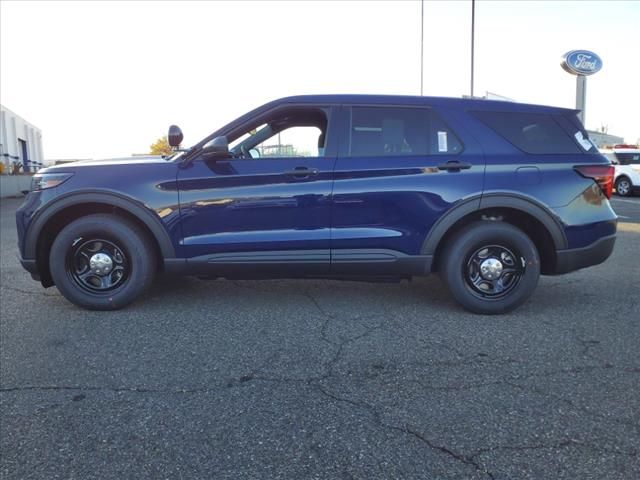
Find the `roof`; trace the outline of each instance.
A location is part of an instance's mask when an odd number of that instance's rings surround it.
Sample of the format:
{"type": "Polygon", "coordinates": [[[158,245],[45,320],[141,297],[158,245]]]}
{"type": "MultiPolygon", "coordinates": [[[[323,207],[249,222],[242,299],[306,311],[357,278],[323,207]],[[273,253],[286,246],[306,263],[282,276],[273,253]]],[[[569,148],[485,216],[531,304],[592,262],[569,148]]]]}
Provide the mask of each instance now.
{"type": "Polygon", "coordinates": [[[496,100],[488,100],[476,98],[464,98],[417,96],[385,95],[350,94],[321,94],[319,95],[304,95],[284,97],[270,102],[244,114],[206,137],[193,147],[197,149],[226,130],[237,128],[253,118],[271,109],[282,105],[291,104],[320,105],[338,105],[343,104],[358,105],[386,105],[413,106],[418,105],[441,106],[456,110],[483,110],[509,112],[547,113],[559,113],[576,112],[576,110],[555,107],[496,100]]]}
{"type": "Polygon", "coordinates": [[[541,111],[575,112],[576,110],[559,107],[495,100],[488,100],[480,98],[466,98],[423,96],[383,95],[351,94],[321,94],[319,95],[303,95],[286,97],[270,102],[270,104],[293,103],[314,103],[337,104],[368,104],[422,105],[445,106],[451,108],[469,110],[529,111],[541,111]]]}

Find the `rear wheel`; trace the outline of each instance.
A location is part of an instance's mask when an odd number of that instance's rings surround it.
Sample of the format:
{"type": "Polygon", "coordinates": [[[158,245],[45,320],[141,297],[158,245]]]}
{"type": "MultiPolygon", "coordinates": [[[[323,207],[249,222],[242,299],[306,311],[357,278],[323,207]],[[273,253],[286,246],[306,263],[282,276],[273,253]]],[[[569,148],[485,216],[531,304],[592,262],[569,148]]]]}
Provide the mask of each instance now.
{"type": "Polygon", "coordinates": [[[540,261],[536,247],[528,236],[516,227],[503,222],[479,221],[471,224],[456,234],[443,253],[440,270],[442,278],[456,300],[466,309],[474,313],[487,314],[497,314],[511,311],[527,300],[537,285],[540,273],[540,261]]]}
{"type": "Polygon", "coordinates": [[[50,253],[49,262],[51,275],[59,291],[69,300],[79,306],[93,310],[114,310],[129,304],[150,286],[155,275],[156,265],[153,247],[146,234],[136,225],[131,222],[114,215],[104,214],[95,214],[77,219],[62,229],[54,241],[50,253]]]}
{"type": "Polygon", "coordinates": [[[619,177],[615,184],[616,192],[619,195],[625,197],[631,195],[632,189],[632,185],[630,180],[626,177],[619,177]]]}

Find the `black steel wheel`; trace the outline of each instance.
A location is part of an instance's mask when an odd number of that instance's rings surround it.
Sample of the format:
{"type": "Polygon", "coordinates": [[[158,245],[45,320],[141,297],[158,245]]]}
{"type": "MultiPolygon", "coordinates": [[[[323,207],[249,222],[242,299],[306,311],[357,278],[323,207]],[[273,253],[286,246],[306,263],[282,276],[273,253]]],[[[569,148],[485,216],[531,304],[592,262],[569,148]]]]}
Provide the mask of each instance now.
{"type": "Polygon", "coordinates": [[[156,271],[156,258],[154,244],[140,227],[129,220],[110,214],[94,214],[77,219],[64,227],[54,240],[49,255],[49,265],[52,278],[56,286],[67,299],[79,306],[94,310],[115,310],[132,302],[151,285],[156,271]]]}
{"type": "Polygon", "coordinates": [[[498,221],[475,221],[459,231],[449,242],[437,261],[439,266],[440,275],[454,297],[464,308],[474,313],[489,314],[499,314],[513,310],[526,301],[536,287],[540,273],[540,261],[538,251],[529,237],[522,231],[510,224],[498,221]]]}
{"type": "Polygon", "coordinates": [[[480,298],[489,300],[502,298],[508,295],[518,284],[524,273],[525,265],[509,248],[501,245],[487,245],[481,247],[471,254],[466,264],[464,274],[468,285],[473,293],[480,298]]]}
{"type": "Polygon", "coordinates": [[[91,292],[103,292],[115,289],[125,282],[130,272],[129,262],[121,247],[110,241],[103,238],[89,239],[78,238],[75,246],[69,250],[70,254],[67,263],[67,271],[78,285],[91,292]]]}

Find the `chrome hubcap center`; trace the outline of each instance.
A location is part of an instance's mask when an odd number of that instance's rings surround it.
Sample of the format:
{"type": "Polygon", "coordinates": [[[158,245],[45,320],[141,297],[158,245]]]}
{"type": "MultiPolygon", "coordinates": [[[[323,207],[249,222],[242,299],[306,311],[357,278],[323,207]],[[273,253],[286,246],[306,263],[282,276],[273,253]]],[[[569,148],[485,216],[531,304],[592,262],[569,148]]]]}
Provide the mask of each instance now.
{"type": "Polygon", "coordinates": [[[113,268],[113,262],[112,258],[108,255],[103,253],[97,253],[92,255],[89,261],[89,265],[91,270],[94,274],[101,275],[105,275],[109,273],[113,268]]]}
{"type": "Polygon", "coordinates": [[[498,279],[501,275],[503,270],[503,266],[501,262],[494,258],[489,258],[480,263],[480,273],[483,278],[487,280],[494,280],[498,279]]]}

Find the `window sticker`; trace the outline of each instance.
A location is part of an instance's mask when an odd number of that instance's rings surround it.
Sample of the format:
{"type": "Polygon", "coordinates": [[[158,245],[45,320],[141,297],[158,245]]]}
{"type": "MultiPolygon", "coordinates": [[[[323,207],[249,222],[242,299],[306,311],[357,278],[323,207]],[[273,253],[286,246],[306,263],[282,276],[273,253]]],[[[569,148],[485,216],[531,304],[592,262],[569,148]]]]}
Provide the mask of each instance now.
{"type": "Polygon", "coordinates": [[[585,138],[581,131],[577,131],[574,136],[583,149],[586,151],[590,150],[594,145],[593,144],[588,138],[585,138]]]}
{"type": "Polygon", "coordinates": [[[438,152],[446,152],[448,151],[447,132],[445,131],[439,131],[437,132],[438,140],[438,152]]]}

